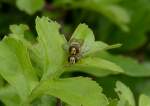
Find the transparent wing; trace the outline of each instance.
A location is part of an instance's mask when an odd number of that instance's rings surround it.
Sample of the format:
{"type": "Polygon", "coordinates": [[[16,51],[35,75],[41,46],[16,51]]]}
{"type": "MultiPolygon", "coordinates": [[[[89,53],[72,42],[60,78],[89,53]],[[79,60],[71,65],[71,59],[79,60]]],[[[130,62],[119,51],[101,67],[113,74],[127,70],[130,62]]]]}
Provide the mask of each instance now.
{"type": "Polygon", "coordinates": [[[67,52],[69,52],[69,44],[67,43],[63,45],[63,49],[67,52]]]}
{"type": "Polygon", "coordinates": [[[69,45],[71,45],[73,43],[79,43],[81,47],[83,44],[83,40],[81,39],[75,39],[73,38],[69,40],[69,45]]]}

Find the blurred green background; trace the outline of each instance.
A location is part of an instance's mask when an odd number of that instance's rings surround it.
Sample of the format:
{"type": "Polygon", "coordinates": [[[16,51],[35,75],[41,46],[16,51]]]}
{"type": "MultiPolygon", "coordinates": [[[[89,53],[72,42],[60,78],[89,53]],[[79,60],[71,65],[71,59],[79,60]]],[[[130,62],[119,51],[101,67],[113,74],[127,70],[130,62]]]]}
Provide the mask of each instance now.
{"type": "MultiPolygon", "coordinates": [[[[67,39],[69,39],[71,35],[79,23],[86,23],[93,31],[95,35],[96,40],[104,41],[109,44],[121,43],[122,47],[110,51],[108,52],[112,54],[105,55],[101,54],[96,54],[99,56],[105,58],[112,61],[121,66],[127,71],[126,75],[111,75],[104,77],[94,78],[103,88],[105,94],[109,97],[116,97],[114,90],[116,80],[120,80],[130,87],[133,92],[135,96],[136,100],[138,100],[139,94],[144,93],[150,96],[150,0],[0,0],[0,37],[1,39],[10,32],[9,29],[9,25],[16,24],[25,24],[29,25],[31,31],[36,37],[37,35],[35,29],[35,20],[36,16],[47,16],[53,20],[55,20],[61,24],[61,33],[64,33],[67,39]]],[[[82,73],[74,73],[70,76],[79,76],[77,75],[89,76],[82,73]]],[[[1,85],[5,84],[2,81],[1,85]]]]}

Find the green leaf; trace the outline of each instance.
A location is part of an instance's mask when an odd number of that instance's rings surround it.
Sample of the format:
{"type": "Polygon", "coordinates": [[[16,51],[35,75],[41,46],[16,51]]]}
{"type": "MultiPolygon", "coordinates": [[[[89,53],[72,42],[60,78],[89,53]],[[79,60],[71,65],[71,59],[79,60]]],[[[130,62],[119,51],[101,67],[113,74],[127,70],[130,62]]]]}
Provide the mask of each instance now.
{"type": "MultiPolygon", "coordinates": [[[[63,48],[63,44],[64,46],[67,42],[63,34],[62,36],[59,32],[60,25],[55,22],[52,21],[45,17],[40,18],[38,17],[37,16],[36,23],[36,28],[38,35],[39,46],[40,48],[38,49],[42,50],[43,54],[43,55],[42,59],[43,57],[44,67],[44,73],[43,77],[44,79],[49,77],[49,75],[54,73],[59,70],[61,70],[58,68],[62,68],[61,67],[64,63],[64,58],[66,61],[67,57],[66,59],[66,53],[63,48]]],[[[40,53],[39,55],[41,55],[40,53]]],[[[41,61],[40,59],[39,61],[41,61]]]]}
{"type": "MultiPolygon", "coordinates": [[[[144,46],[148,39],[147,32],[149,32],[150,22],[150,5],[150,1],[148,0],[130,0],[122,0],[122,4],[124,8],[128,9],[129,13],[130,13],[131,19],[129,26],[130,30],[128,33],[121,31],[112,30],[108,31],[110,35],[109,37],[109,41],[112,41],[112,43],[121,42],[119,43],[123,44],[122,48],[119,48],[119,50],[121,50],[125,52],[133,50],[137,50],[137,49],[142,47],[143,46],[144,46]]],[[[112,27],[113,29],[113,26],[112,27]]]]}
{"type": "Polygon", "coordinates": [[[125,10],[125,9],[118,5],[111,4],[113,5],[105,5],[107,6],[104,5],[102,9],[102,14],[109,18],[111,21],[115,23],[123,29],[124,32],[125,30],[125,32],[129,30],[127,25],[130,21],[129,15],[125,10]]]}
{"type": "Polygon", "coordinates": [[[28,47],[31,47],[31,42],[29,42],[26,38],[27,35],[31,37],[33,37],[33,35],[28,35],[28,33],[25,33],[29,31],[29,27],[28,26],[24,24],[19,24],[21,25],[10,25],[10,28],[9,28],[11,32],[9,35],[9,36],[21,41],[28,47]]]}
{"type": "Polygon", "coordinates": [[[29,27],[28,26],[24,24],[19,24],[21,25],[10,25],[10,29],[13,34],[16,34],[14,35],[13,35],[16,39],[20,37],[21,38],[22,38],[24,37],[23,33],[24,35],[24,31],[29,30],[29,27]]]}
{"type": "Polygon", "coordinates": [[[43,71],[41,67],[42,67],[42,64],[43,66],[41,59],[42,61],[42,56],[43,52],[42,54],[39,49],[41,48],[37,47],[39,48],[36,47],[39,46],[35,39],[35,38],[31,32],[28,26],[24,24],[15,25],[14,23],[14,25],[10,25],[10,28],[9,28],[11,32],[9,35],[9,37],[11,37],[21,41],[22,43],[23,41],[23,44],[27,47],[29,51],[29,55],[32,63],[35,69],[38,71],[37,73],[41,78],[42,72],[43,71]]]}
{"type": "Polygon", "coordinates": [[[32,100],[44,94],[46,94],[54,96],[59,98],[63,101],[71,105],[72,106],[82,106],[80,105],[87,106],[106,106],[108,103],[107,99],[103,93],[102,95],[102,89],[97,83],[93,81],[88,78],[78,77],[74,77],[76,78],[69,78],[54,80],[48,80],[41,82],[41,84],[32,92],[31,99],[32,100]],[[81,86],[78,86],[79,85],[81,86]]]}
{"type": "Polygon", "coordinates": [[[32,64],[37,71],[37,73],[40,79],[41,79],[42,76],[44,72],[44,57],[43,59],[44,55],[43,48],[37,43],[33,45],[31,46],[33,47],[29,48],[29,53],[32,64]]]}
{"type": "Polygon", "coordinates": [[[116,86],[115,90],[117,93],[120,99],[119,103],[118,101],[118,106],[127,106],[125,105],[130,106],[135,106],[135,102],[134,97],[130,89],[125,85],[121,82],[119,81],[116,82],[116,86]]]}
{"type": "Polygon", "coordinates": [[[5,80],[12,85],[16,89],[20,96],[23,101],[29,95],[31,91],[35,86],[36,85],[38,80],[34,70],[32,66],[29,57],[29,53],[28,55],[27,49],[21,42],[16,40],[12,38],[5,38],[4,40],[0,42],[0,60],[4,60],[2,61],[0,61],[0,73],[5,80]]]}
{"type": "Polygon", "coordinates": [[[99,41],[95,41],[95,38],[93,33],[91,29],[90,28],[89,29],[87,25],[83,24],[79,24],[75,31],[74,32],[70,40],[69,41],[70,44],[73,40],[77,40],[81,45],[81,53],[83,56],[87,56],[96,52],[105,50],[119,47],[122,45],[118,44],[114,45],[109,45],[103,42],[99,41]]]}
{"type": "Polygon", "coordinates": [[[16,89],[11,86],[7,86],[0,89],[0,100],[7,106],[20,106],[20,99],[16,91],[16,89]]]}
{"type": "Polygon", "coordinates": [[[134,59],[128,57],[118,56],[112,55],[106,52],[101,53],[103,52],[100,53],[96,55],[101,58],[106,59],[116,64],[121,67],[124,71],[124,74],[131,76],[142,77],[150,76],[150,67],[146,67],[145,65],[141,63],[141,64],[139,63],[134,59]]]}
{"type": "Polygon", "coordinates": [[[82,45],[81,46],[81,52],[83,52],[91,48],[91,47],[95,40],[94,35],[91,29],[90,28],[89,29],[87,25],[83,24],[79,24],[75,31],[74,32],[69,42],[70,42],[75,39],[75,40],[79,40],[78,43],[79,41],[82,45]]]}
{"type": "Polygon", "coordinates": [[[113,1],[112,3],[112,0],[107,1],[103,0],[95,1],[97,0],[81,0],[77,1],[73,0],[64,0],[62,1],[56,1],[55,0],[54,5],[60,7],[58,6],[63,6],[69,8],[81,8],[89,10],[92,10],[99,13],[104,15],[105,16],[113,22],[121,27],[122,29],[127,30],[127,22],[128,24],[130,20],[129,16],[125,10],[126,9],[124,9],[118,5],[115,4],[116,0],[115,2],[113,1]]]}
{"type": "Polygon", "coordinates": [[[65,70],[73,72],[71,71],[79,71],[94,75],[95,76],[105,76],[110,74],[114,74],[123,73],[123,71],[120,67],[113,63],[109,61],[99,58],[91,57],[86,57],[88,58],[83,58],[78,62],[75,64],[70,66],[66,66],[65,69],[65,70]]]}
{"type": "Polygon", "coordinates": [[[103,42],[99,41],[95,41],[91,48],[86,54],[86,56],[92,54],[97,53],[95,52],[99,52],[111,49],[120,47],[122,45],[120,44],[109,45],[103,42]]]}
{"type": "Polygon", "coordinates": [[[143,94],[141,94],[139,100],[139,106],[149,106],[150,104],[150,97],[143,94]]]}
{"type": "Polygon", "coordinates": [[[33,14],[39,10],[41,10],[43,8],[44,4],[44,0],[16,0],[16,4],[19,9],[28,13],[29,14],[33,14]]]}

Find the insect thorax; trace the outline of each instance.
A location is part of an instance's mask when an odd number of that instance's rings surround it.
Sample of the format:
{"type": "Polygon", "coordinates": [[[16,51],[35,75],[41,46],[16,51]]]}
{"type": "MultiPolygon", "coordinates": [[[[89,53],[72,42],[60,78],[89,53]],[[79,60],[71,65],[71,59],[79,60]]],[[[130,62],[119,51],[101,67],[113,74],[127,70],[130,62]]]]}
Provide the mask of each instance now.
{"type": "Polygon", "coordinates": [[[69,51],[72,55],[72,52],[74,54],[78,54],[80,52],[80,48],[81,46],[79,42],[71,42],[69,49],[69,51]]]}

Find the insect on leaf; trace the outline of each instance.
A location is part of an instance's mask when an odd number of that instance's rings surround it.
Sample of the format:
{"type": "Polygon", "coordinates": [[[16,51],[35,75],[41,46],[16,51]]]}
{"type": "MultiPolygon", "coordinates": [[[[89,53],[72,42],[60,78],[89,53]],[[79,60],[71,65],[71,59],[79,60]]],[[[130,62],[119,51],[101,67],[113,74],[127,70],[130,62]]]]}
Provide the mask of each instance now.
{"type": "Polygon", "coordinates": [[[64,68],[68,71],[72,72],[74,71],[78,71],[94,75],[95,76],[105,76],[111,74],[116,74],[125,72],[121,69],[122,68],[113,63],[109,61],[103,59],[92,57],[87,57],[80,60],[80,61],[70,67],[68,67],[64,68]]]}
{"type": "Polygon", "coordinates": [[[93,33],[91,29],[90,28],[89,29],[87,25],[83,24],[79,24],[75,31],[74,32],[69,42],[75,41],[81,44],[81,51],[80,51],[82,56],[90,55],[91,54],[96,52],[105,50],[119,47],[122,45],[119,44],[113,45],[109,45],[103,42],[99,41],[95,41],[95,38],[93,33]]]}

